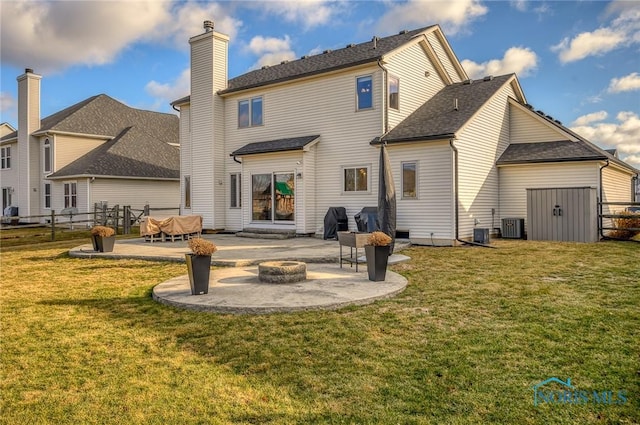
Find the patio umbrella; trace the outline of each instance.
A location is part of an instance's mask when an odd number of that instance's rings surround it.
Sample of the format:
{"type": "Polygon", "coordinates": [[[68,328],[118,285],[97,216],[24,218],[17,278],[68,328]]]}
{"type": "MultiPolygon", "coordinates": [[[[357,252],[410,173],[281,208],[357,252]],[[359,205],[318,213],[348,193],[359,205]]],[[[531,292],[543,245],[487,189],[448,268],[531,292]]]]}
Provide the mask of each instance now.
{"type": "Polygon", "coordinates": [[[380,230],[388,235],[392,238],[390,254],[392,253],[395,241],[396,225],[396,202],[395,187],[393,179],[391,166],[386,147],[386,143],[382,143],[380,151],[379,171],[378,206],[378,217],[380,230]]]}

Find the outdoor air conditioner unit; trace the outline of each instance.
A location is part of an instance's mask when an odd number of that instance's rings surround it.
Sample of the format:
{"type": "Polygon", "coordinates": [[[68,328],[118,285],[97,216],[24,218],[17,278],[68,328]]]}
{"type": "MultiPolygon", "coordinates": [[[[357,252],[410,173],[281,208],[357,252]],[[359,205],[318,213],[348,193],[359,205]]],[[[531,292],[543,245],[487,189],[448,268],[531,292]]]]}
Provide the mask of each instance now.
{"type": "Polygon", "coordinates": [[[502,221],[502,230],[501,228],[502,238],[522,239],[524,236],[524,218],[503,218],[502,221]]]}

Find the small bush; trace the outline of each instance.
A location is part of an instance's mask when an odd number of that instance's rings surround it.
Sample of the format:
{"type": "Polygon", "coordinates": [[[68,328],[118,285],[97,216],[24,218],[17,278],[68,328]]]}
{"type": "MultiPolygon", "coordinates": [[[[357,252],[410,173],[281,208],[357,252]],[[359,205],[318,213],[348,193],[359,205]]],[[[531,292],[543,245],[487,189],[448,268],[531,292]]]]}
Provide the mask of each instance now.
{"type": "Polygon", "coordinates": [[[99,226],[94,226],[91,230],[91,234],[95,236],[106,237],[112,236],[115,234],[115,230],[109,227],[103,226],[97,225],[99,226]]]}
{"type": "Polygon", "coordinates": [[[390,244],[392,240],[391,237],[384,233],[380,231],[375,231],[370,235],[368,239],[368,243],[369,245],[378,246],[386,246],[390,244]]]}
{"type": "Polygon", "coordinates": [[[618,229],[612,231],[609,236],[616,238],[623,239],[633,239],[635,235],[640,234],[640,231],[636,230],[628,230],[635,228],[640,228],[640,213],[636,213],[627,211],[622,211],[615,214],[625,216],[612,219],[613,223],[613,227],[615,227],[618,229]]]}
{"type": "Polygon", "coordinates": [[[217,246],[213,242],[206,240],[202,238],[193,238],[188,240],[188,245],[194,255],[211,255],[217,251],[217,246]]]}

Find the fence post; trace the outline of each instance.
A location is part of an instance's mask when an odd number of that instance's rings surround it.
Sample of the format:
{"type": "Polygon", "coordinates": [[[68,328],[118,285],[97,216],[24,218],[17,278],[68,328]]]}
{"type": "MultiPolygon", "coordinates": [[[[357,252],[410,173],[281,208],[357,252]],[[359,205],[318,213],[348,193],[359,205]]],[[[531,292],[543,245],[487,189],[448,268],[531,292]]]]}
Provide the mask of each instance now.
{"type": "Polygon", "coordinates": [[[52,242],[55,241],[55,210],[52,209],[51,212],[51,222],[50,220],[51,226],[51,240],[52,242]]]}
{"type": "Polygon", "coordinates": [[[131,217],[130,206],[123,206],[123,217],[124,215],[123,232],[125,234],[130,234],[131,232],[131,217]]]}
{"type": "Polygon", "coordinates": [[[149,209],[149,204],[145,204],[143,211],[144,212],[144,216],[149,216],[150,208],[149,209]]]}
{"type": "Polygon", "coordinates": [[[115,205],[114,210],[114,222],[116,234],[118,233],[119,225],[120,212],[120,208],[119,205],[115,205]]]}

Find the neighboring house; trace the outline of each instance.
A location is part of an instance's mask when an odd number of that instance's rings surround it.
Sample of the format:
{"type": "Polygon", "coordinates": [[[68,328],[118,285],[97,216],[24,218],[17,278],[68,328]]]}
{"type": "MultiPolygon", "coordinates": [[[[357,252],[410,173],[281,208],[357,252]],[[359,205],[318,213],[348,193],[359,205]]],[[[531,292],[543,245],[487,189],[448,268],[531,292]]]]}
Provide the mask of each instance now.
{"type": "Polygon", "coordinates": [[[153,207],[177,207],[180,199],[179,184],[179,121],[176,115],[140,110],[129,107],[103,94],[92,97],[44,118],[40,118],[40,76],[28,69],[18,79],[18,130],[9,132],[3,128],[0,143],[2,151],[2,174],[3,208],[7,205],[17,206],[19,216],[47,215],[53,210],[59,213],[63,210],[73,208],[80,213],[94,211],[94,204],[106,202],[110,207],[117,205],[141,209],[147,202],[153,207]],[[5,198],[5,192],[12,194],[5,198]]]}
{"type": "Polygon", "coordinates": [[[454,244],[457,239],[471,239],[474,227],[499,228],[501,217],[526,217],[526,188],[588,186],[601,189],[605,200],[631,201],[632,180],[638,171],[528,106],[520,84],[514,74],[470,80],[437,24],[355,45],[248,72],[229,80],[227,74],[227,36],[214,31],[211,21],[205,21],[205,33],[191,38],[191,95],[171,103],[180,113],[182,213],[203,215],[205,228],[233,231],[280,231],[301,234],[322,234],[324,216],[329,207],[346,207],[350,229],[355,230],[353,216],[366,206],[377,206],[379,144],[387,143],[396,186],[398,230],[406,231],[414,244],[454,244]]]}

